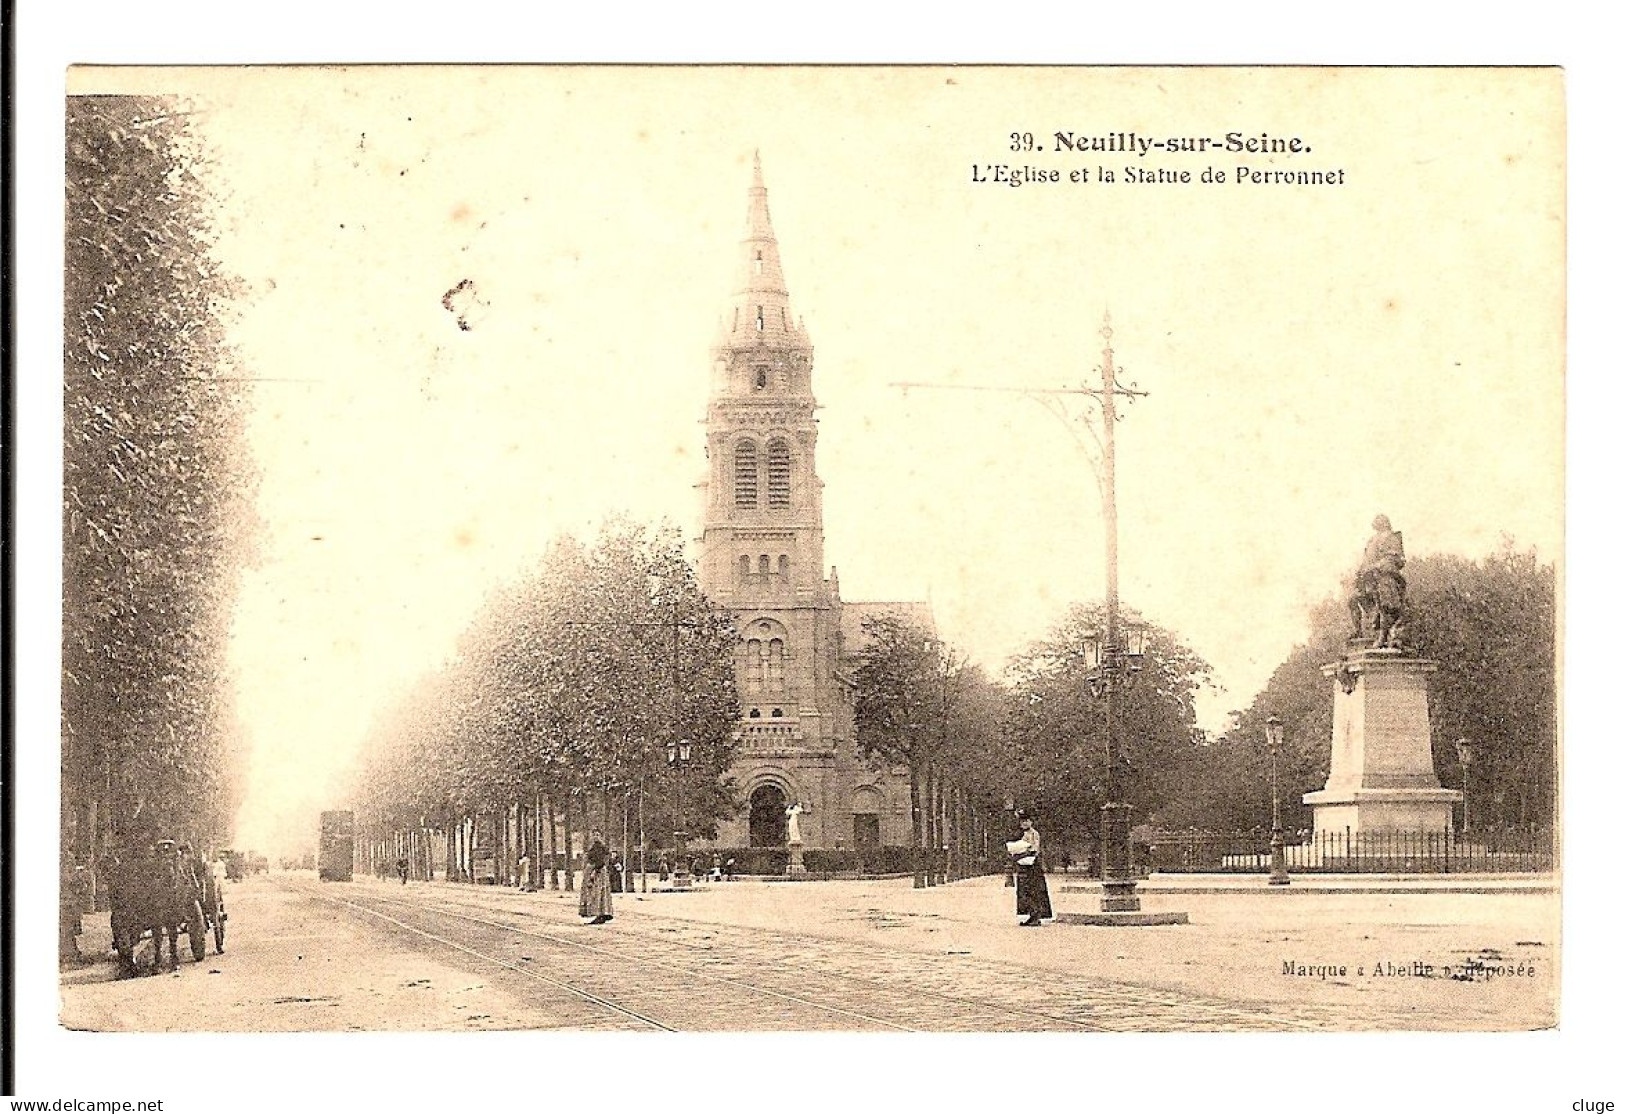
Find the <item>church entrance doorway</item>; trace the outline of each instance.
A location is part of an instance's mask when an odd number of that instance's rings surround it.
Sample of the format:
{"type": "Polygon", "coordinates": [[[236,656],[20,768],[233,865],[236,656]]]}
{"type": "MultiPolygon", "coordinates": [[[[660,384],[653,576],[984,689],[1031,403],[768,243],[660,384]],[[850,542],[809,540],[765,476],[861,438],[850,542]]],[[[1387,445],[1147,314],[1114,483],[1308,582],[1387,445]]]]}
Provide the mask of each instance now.
{"type": "Polygon", "coordinates": [[[786,845],[787,831],[785,812],[787,804],[785,793],[775,785],[765,784],[758,787],[750,796],[749,829],[750,847],[782,847],[786,845]]]}
{"type": "Polygon", "coordinates": [[[873,786],[859,786],[854,791],[852,799],[853,823],[853,843],[856,848],[880,847],[881,843],[881,815],[884,799],[879,790],[873,786]]]}

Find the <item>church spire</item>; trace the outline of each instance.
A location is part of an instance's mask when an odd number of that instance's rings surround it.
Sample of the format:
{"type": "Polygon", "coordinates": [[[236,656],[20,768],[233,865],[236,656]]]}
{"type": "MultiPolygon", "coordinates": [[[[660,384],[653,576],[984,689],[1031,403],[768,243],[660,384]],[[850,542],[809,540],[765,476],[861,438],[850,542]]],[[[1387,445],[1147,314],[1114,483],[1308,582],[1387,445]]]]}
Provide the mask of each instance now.
{"type": "Polygon", "coordinates": [[[758,153],[753,155],[752,183],[749,189],[744,234],[740,244],[741,274],[723,323],[720,346],[733,348],[747,345],[802,346],[807,343],[806,335],[791,312],[788,293],[770,213],[760,157],[758,153]]]}

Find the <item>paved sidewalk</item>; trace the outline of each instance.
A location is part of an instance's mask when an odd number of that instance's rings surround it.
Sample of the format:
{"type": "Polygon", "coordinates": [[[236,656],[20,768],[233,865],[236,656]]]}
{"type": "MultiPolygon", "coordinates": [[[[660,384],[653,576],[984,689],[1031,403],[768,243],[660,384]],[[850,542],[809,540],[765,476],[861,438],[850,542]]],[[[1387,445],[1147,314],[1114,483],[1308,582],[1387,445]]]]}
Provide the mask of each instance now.
{"type": "MultiPolygon", "coordinates": [[[[1170,990],[1301,1013],[1306,1019],[1337,1018],[1341,1029],[1515,1030],[1550,1027],[1556,1023],[1560,898],[1556,890],[1487,892],[1452,885],[1396,894],[1367,885],[1300,893],[1294,901],[1274,900],[1276,890],[1249,884],[1209,893],[1183,893],[1147,885],[1143,894],[1146,911],[1183,910],[1190,914],[1190,925],[1149,928],[1105,928],[1052,924],[1038,931],[1016,927],[1013,892],[996,877],[916,890],[909,880],[833,881],[790,885],[743,881],[708,885],[689,894],[617,894],[617,921],[696,922],[870,945],[907,953],[967,956],[1130,987],[1170,990]]],[[[575,894],[436,884],[427,890],[496,907],[569,909],[575,894]]],[[[1098,898],[1057,885],[1066,876],[1051,876],[1053,901],[1059,911],[1093,911],[1098,898]]]]}
{"type": "MultiPolygon", "coordinates": [[[[1294,874],[1286,886],[1270,886],[1267,873],[1185,874],[1157,874],[1140,882],[1141,893],[1174,894],[1266,893],[1278,895],[1341,893],[1429,894],[1437,893],[1532,894],[1557,893],[1561,884],[1553,874],[1294,874]]],[[[1100,882],[1080,876],[1050,875],[1050,889],[1071,893],[1100,893],[1100,882]]]]}

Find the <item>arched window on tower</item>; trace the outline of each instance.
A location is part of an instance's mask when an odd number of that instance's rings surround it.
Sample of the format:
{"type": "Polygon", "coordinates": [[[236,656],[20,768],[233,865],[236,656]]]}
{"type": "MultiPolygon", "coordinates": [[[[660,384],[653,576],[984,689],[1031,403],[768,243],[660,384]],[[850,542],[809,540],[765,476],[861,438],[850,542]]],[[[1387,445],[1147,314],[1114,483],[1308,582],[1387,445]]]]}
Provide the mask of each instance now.
{"type": "Polygon", "coordinates": [[[768,474],[767,481],[769,505],[775,507],[786,507],[790,506],[791,476],[790,453],[788,444],[783,438],[776,438],[768,445],[768,474]]]}
{"type": "Polygon", "coordinates": [[[749,580],[751,568],[751,563],[749,555],[740,555],[738,564],[739,582],[741,586],[747,584],[749,580]]]}
{"type": "Polygon", "coordinates": [[[758,504],[758,471],[757,448],[753,441],[745,440],[738,443],[736,447],[734,484],[735,506],[755,508],[758,504]]]}
{"type": "Polygon", "coordinates": [[[765,322],[764,307],[759,305],[756,308],[756,330],[760,332],[765,330],[765,322]]]}
{"type": "Polygon", "coordinates": [[[745,679],[747,691],[760,692],[765,683],[764,652],[763,643],[758,639],[751,639],[746,642],[745,679]]]}
{"type": "Polygon", "coordinates": [[[767,644],[766,679],[768,690],[775,692],[783,692],[785,680],[785,643],[780,639],[774,638],[767,644]]]}
{"type": "Polygon", "coordinates": [[[762,252],[759,249],[755,254],[753,265],[753,270],[755,274],[759,275],[763,273],[764,269],[764,261],[762,252]]]}
{"type": "Polygon", "coordinates": [[[758,574],[765,579],[770,573],[771,569],[769,555],[763,554],[758,557],[758,574]]]}
{"type": "Polygon", "coordinates": [[[754,368],[754,383],[755,389],[760,390],[766,389],[768,384],[769,369],[765,364],[754,368]]]}
{"type": "Polygon", "coordinates": [[[778,558],[778,575],[784,579],[788,579],[790,563],[787,555],[781,554],[778,558]]]}

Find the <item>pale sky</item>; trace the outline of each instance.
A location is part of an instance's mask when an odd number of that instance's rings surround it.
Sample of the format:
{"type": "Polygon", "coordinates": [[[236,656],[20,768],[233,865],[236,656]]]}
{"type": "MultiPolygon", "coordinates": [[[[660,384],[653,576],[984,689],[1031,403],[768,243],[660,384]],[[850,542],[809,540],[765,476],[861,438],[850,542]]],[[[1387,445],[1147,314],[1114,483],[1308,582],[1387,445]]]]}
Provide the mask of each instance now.
{"type": "Polygon", "coordinates": [[[1222,688],[1203,703],[1210,727],[1247,703],[1306,629],[1308,607],[1340,587],[1379,511],[1405,533],[1410,554],[1491,552],[1503,532],[1557,560],[1562,537],[1563,130],[1559,79],[1541,71],[533,70],[187,71],[140,78],[146,87],[193,91],[226,208],[219,255],[248,287],[234,340],[256,386],[250,432],[262,475],[263,554],[244,580],[233,637],[240,706],[256,748],[238,843],[267,844],[279,813],[333,803],[334,783],[381,705],[445,659],[486,591],[539,557],[549,539],[619,511],[696,530],[710,344],[734,279],[753,149],[760,152],[790,294],[814,342],[827,551],[848,600],[930,598],[943,632],[990,668],[1046,630],[1068,604],[1102,593],[1102,519],[1090,469],[1059,422],[1019,395],[896,391],[894,380],[1051,387],[1098,382],[1101,317],[1109,306],[1121,375],[1149,392],[1118,425],[1122,597],[1207,657],[1222,688]],[[1047,168],[1257,168],[1345,170],[1346,185],[976,185],[970,168],[1002,163],[1047,168]],[[1087,134],[1303,136],[1309,155],[1056,155],[1055,130],[1087,134]],[[464,332],[440,300],[466,278],[479,297],[464,332]],[[1051,150],[1012,154],[1013,130],[1051,150]]]}

